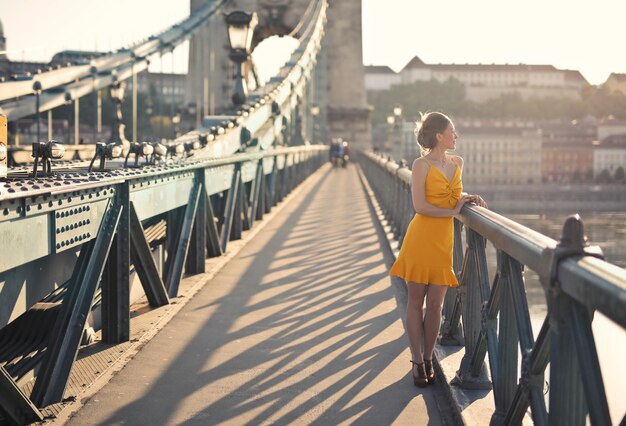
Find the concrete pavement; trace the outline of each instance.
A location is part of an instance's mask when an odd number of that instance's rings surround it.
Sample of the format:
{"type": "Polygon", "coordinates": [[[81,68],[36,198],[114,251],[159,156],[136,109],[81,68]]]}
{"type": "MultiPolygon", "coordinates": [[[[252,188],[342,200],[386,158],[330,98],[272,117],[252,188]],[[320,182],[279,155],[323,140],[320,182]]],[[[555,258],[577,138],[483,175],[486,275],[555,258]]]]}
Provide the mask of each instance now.
{"type": "Polygon", "coordinates": [[[346,169],[324,168],[305,183],[304,189],[257,234],[113,379],[89,400],[69,421],[69,425],[122,424],[136,425],[221,424],[354,424],[383,425],[390,424],[433,425],[442,424],[436,402],[441,396],[437,387],[415,389],[410,378],[410,355],[398,305],[402,300],[387,274],[389,258],[355,169],[353,164],[346,169]]]}

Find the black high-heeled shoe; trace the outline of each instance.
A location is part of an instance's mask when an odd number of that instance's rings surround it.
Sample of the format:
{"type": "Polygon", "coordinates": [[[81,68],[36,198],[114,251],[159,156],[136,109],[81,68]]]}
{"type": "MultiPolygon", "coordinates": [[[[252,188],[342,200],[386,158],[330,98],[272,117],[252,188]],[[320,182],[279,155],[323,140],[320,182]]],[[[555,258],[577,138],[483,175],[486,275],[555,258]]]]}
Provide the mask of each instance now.
{"type": "Polygon", "coordinates": [[[412,368],[413,381],[414,385],[418,387],[425,387],[428,385],[428,381],[424,365],[424,363],[418,363],[412,360],[410,362],[417,367],[417,376],[413,373],[413,369],[412,368]]]}
{"type": "Polygon", "coordinates": [[[424,359],[424,363],[426,376],[429,384],[431,384],[435,382],[435,374],[433,368],[432,360],[424,359]]]}

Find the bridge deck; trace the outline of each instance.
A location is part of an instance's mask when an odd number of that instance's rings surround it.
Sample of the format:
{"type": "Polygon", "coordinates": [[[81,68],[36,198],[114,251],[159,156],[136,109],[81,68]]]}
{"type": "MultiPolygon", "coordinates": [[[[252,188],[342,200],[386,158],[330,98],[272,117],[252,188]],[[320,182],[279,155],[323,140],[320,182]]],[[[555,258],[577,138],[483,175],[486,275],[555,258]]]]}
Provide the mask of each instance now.
{"type": "Polygon", "coordinates": [[[441,420],[436,405],[441,392],[436,386],[421,390],[413,387],[410,377],[410,356],[398,305],[403,300],[388,278],[385,256],[366,197],[354,166],[344,169],[324,168],[305,183],[301,191],[136,355],[134,359],[73,416],[68,424],[310,424],[362,423],[367,424],[439,424],[441,420]]]}

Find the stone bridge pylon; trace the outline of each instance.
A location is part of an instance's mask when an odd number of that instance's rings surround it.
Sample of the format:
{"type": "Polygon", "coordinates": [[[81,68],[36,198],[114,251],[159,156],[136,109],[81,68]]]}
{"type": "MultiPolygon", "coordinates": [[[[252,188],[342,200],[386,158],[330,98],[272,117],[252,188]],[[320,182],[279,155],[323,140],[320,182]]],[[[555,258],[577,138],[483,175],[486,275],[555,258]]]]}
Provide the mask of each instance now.
{"type": "MultiPolygon", "coordinates": [[[[318,120],[320,142],[326,143],[332,138],[341,137],[351,142],[353,147],[366,149],[371,146],[370,108],[367,104],[364,82],[364,72],[362,56],[361,1],[350,0],[330,2],[326,33],[313,80],[314,84],[307,94],[308,99],[301,100],[303,109],[316,104],[320,109],[318,120]]],[[[306,13],[310,3],[317,0],[233,0],[227,4],[223,14],[219,14],[197,35],[192,38],[190,46],[186,103],[199,105],[204,115],[211,115],[230,107],[234,66],[228,58],[228,41],[224,14],[234,10],[258,13],[259,22],[253,45],[272,35],[285,35],[291,32],[306,13]]],[[[196,10],[210,0],[191,0],[191,11],[196,10]]]]}

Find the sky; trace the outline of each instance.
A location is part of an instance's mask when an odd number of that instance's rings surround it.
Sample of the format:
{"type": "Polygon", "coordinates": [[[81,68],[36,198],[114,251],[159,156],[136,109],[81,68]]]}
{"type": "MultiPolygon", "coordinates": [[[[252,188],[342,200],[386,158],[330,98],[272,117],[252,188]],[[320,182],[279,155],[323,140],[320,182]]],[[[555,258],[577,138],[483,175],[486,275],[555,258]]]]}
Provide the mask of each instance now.
{"type": "MultiPolygon", "coordinates": [[[[591,84],[602,84],[611,72],[626,73],[626,55],[624,51],[626,32],[622,21],[626,13],[626,3],[622,0],[527,0],[523,1],[499,0],[362,0],[363,16],[363,59],[365,64],[388,65],[397,72],[415,55],[427,63],[517,63],[554,65],[558,68],[579,70],[591,84]]],[[[65,49],[98,50],[114,50],[162,30],[189,14],[189,0],[55,0],[0,0],[0,16],[7,41],[7,55],[12,60],[48,61],[55,52],[65,49]]],[[[174,72],[186,72],[188,50],[183,46],[174,52],[174,72]]],[[[172,58],[164,57],[163,71],[168,72],[172,69],[172,58]]],[[[158,61],[153,61],[151,69],[156,72],[162,68],[158,61]]]]}

